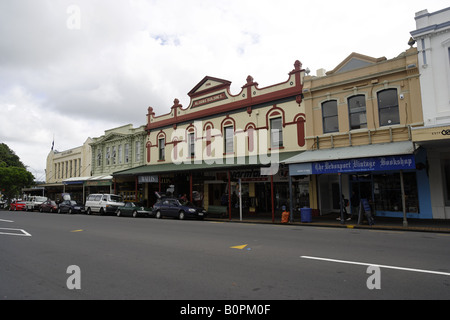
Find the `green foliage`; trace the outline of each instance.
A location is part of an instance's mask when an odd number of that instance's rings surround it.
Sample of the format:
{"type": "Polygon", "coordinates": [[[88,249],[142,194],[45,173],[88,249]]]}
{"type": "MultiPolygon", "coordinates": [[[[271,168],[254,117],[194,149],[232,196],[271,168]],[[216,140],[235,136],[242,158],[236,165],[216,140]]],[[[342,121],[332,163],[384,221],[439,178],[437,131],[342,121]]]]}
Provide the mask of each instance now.
{"type": "Polygon", "coordinates": [[[1,142],[0,147],[0,192],[10,199],[13,198],[21,194],[22,188],[31,187],[34,183],[34,179],[33,175],[29,172],[16,154],[5,144],[1,142]]]}
{"type": "Polygon", "coordinates": [[[7,167],[17,167],[21,168],[26,169],[25,165],[21,162],[19,157],[5,144],[1,142],[0,147],[0,167],[4,166],[7,167]]]}

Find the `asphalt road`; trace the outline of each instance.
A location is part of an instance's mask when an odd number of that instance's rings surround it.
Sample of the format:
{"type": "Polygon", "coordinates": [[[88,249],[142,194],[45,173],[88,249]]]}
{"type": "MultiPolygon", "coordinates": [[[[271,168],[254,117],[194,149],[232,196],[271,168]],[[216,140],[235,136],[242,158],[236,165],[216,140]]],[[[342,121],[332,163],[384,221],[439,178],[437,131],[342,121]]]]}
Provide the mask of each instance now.
{"type": "Polygon", "coordinates": [[[450,299],[450,235],[430,233],[379,231],[282,225],[265,225],[203,221],[181,221],[173,219],[135,218],[108,216],[96,216],[0,211],[0,300],[57,299],[89,299],[204,300],[295,300],[324,299],[328,300],[381,299],[450,299]],[[382,265],[373,271],[367,273],[371,265],[382,265]],[[80,272],[68,270],[69,266],[77,266],[80,272]],[[70,288],[68,282],[80,288],[70,288]]]}

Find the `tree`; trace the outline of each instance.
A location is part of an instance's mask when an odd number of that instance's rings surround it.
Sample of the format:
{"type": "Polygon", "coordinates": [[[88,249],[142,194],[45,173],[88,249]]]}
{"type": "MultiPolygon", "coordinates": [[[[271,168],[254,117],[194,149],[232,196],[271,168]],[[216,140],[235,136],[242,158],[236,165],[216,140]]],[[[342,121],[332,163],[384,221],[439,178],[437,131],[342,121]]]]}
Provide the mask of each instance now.
{"type": "Polygon", "coordinates": [[[19,157],[5,144],[1,142],[0,147],[0,166],[13,167],[17,167],[21,168],[26,169],[25,165],[21,162],[19,157]]]}
{"type": "Polygon", "coordinates": [[[0,190],[7,198],[11,199],[21,194],[22,188],[31,187],[34,183],[34,176],[29,172],[16,154],[5,144],[1,142],[0,147],[0,190]]]}

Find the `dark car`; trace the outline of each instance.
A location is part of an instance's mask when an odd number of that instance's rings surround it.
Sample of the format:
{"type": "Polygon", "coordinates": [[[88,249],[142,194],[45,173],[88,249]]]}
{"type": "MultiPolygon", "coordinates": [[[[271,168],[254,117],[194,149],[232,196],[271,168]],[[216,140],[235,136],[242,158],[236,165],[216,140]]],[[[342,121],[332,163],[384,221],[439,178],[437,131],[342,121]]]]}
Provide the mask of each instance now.
{"type": "Polygon", "coordinates": [[[39,210],[41,212],[48,212],[52,213],[53,212],[57,212],[58,210],[58,206],[55,201],[49,199],[45,201],[40,205],[39,210]]]}
{"type": "Polygon", "coordinates": [[[173,198],[164,198],[158,199],[153,207],[153,211],[156,218],[161,218],[165,216],[176,217],[181,220],[186,218],[190,218],[203,219],[206,215],[206,210],[195,206],[190,202],[182,203],[177,199],[173,198]]]}
{"type": "Polygon", "coordinates": [[[82,213],[84,210],[84,206],[80,204],[73,200],[64,200],[59,204],[58,213],[70,213],[68,214],[77,213],[82,213]]]}
{"type": "Polygon", "coordinates": [[[155,214],[152,212],[152,208],[143,207],[136,203],[131,202],[127,202],[124,206],[122,206],[117,209],[116,214],[118,217],[123,216],[130,216],[134,217],[141,216],[150,216],[155,214]]]}

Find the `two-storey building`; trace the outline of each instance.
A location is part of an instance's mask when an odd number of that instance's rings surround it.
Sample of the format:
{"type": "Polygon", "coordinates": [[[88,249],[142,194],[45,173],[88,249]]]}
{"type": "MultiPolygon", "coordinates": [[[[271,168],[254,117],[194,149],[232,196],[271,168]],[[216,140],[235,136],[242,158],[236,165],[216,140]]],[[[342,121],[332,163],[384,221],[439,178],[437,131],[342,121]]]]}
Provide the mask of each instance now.
{"type": "MultiPolygon", "coordinates": [[[[273,219],[278,219],[283,205],[287,205],[289,200],[288,179],[287,169],[281,164],[285,159],[299,153],[306,148],[305,131],[305,111],[302,101],[302,83],[304,71],[300,62],[296,60],[293,71],[289,72],[287,81],[261,89],[250,75],[240,93],[234,94],[230,92],[230,81],[208,76],[201,80],[188,94],[190,100],[186,108],[176,99],[167,114],[156,115],[151,107],[148,108],[144,157],[146,162],[143,166],[114,173],[114,179],[128,179],[136,182],[136,191],[142,184],[145,196],[150,205],[154,200],[154,192],[169,192],[177,196],[186,195],[190,200],[207,208],[210,212],[216,210],[231,218],[235,215],[271,215],[273,219]]],[[[297,186],[307,198],[309,190],[309,180],[298,179],[297,186]]]]}
{"type": "Polygon", "coordinates": [[[342,198],[350,200],[360,198],[367,199],[378,216],[403,217],[406,224],[406,218],[431,218],[430,207],[430,195],[426,163],[426,152],[412,143],[411,128],[423,125],[423,121],[417,50],[412,47],[393,59],[368,57],[354,52],[334,69],[325,73],[322,69],[317,76],[305,76],[303,90],[305,109],[307,151],[288,160],[291,178],[309,176],[312,184],[311,205],[316,214],[325,214],[333,212],[350,211],[358,199],[346,207],[342,198]]]}
{"type": "Polygon", "coordinates": [[[144,149],[146,138],[145,126],[134,128],[132,124],[122,126],[106,130],[104,135],[92,139],[90,145],[92,149],[92,157],[91,161],[92,173],[92,177],[85,182],[89,194],[94,193],[115,193],[121,195],[125,201],[143,201],[143,196],[142,190],[136,191],[136,185],[134,180],[124,179],[117,179],[114,182],[112,174],[117,171],[121,171],[141,166],[145,164],[144,149]]]}
{"type": "Polygon", "coordinates": [[[83,193],[83,184],[86,179],[91,176],[91,149],[90,144],[92,140],[91,138],[87,138],[83,145],[78,147],[62,151],[52,150],[48,153],[46,164],[46,183],[41,185],[45,190],[45,195],[53,199],[58,200],[60,194],[65,192],[72,193],[73,198],[79,201],[84,201],[83,193]]]}

